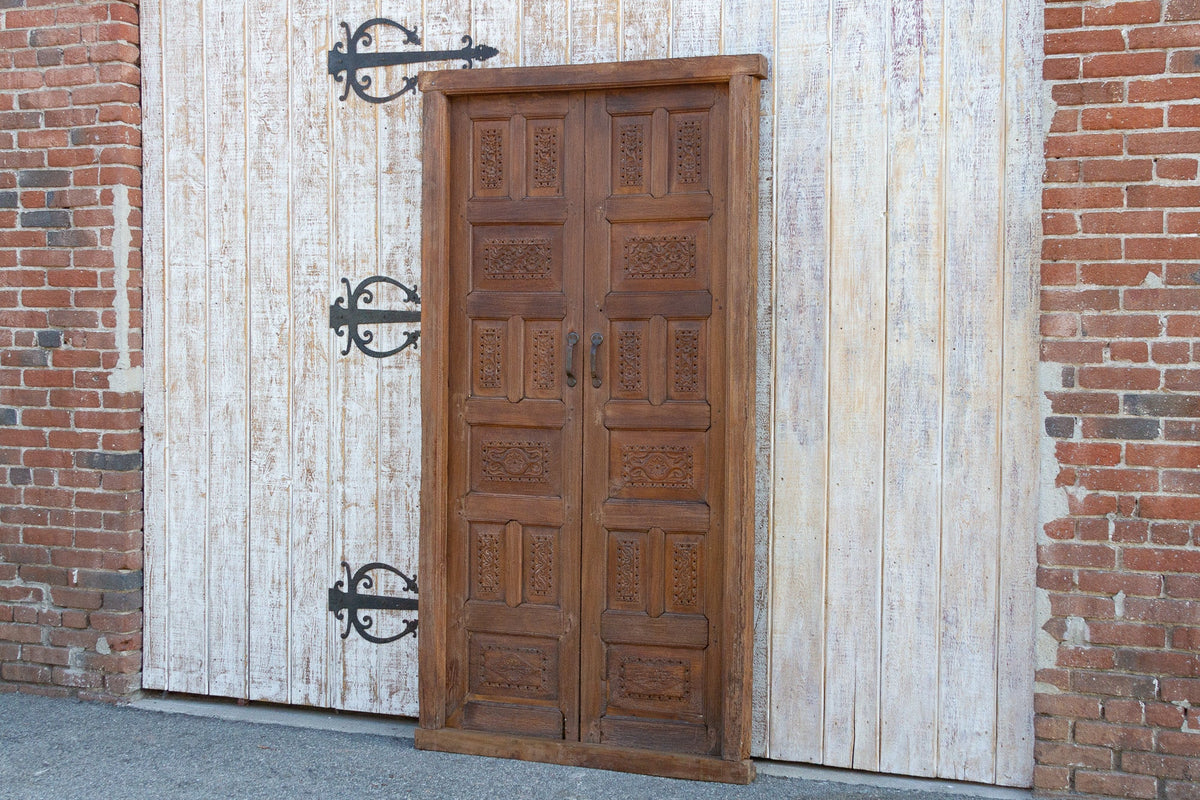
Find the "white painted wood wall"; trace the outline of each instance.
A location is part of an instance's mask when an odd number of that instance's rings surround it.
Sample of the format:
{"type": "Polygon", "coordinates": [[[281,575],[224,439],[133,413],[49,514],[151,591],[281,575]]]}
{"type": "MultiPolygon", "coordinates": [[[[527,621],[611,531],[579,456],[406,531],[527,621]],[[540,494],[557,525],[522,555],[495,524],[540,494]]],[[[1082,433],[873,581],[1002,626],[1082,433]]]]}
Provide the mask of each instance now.
{"type": "Polygon", "coordinates": [[[383,560],[411,573],[415,569],[419,459],[418,358],[408,352],[383,361],[344,355],[326,320],[340,278],[384,274],[419,285],[419,98],[410,95],[384,106],[339,101],[324,59],[340,34],[336,24],[383,16],[418,26],[425,48],[456,48],[464,32],[501,50],[490,67],[761,51],[771,59],[762,115],[758,554],[755,751],[770,758],[1022,786],[1031,782],[1034,535],[1036,520],[1035,315],[1041,160],[1041,0],[400,0],[143,2],[146,350],[146,687],[393,714],[416,713],[415,642],[382,646],[340,637],[324,596],[343,561],[383,560]]]}

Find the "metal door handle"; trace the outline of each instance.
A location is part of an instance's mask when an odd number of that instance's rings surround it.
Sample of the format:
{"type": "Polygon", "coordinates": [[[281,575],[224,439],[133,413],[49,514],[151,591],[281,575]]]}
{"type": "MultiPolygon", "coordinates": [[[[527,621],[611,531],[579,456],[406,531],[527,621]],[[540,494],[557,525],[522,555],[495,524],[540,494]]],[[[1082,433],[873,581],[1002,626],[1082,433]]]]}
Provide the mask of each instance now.
{"type": "Polygon", "coordinates": [[[591,339],[590,360],[592,384],[594,388],[599,388],[602,383],[598,370],[597,353],[598,348],[603,340],[603,336],[598,332],[592,334],[591,339]]]}
{"type": "Polygon", "coordinates": [[[575,348],[579,341],[579,337],[576,332],[570,331],[567,337],[566,370],[566,382],[569,387],[573,387],[577,384],[577,379],[574,372],[574,367],[573,363],[574,359],[575,348]]]}

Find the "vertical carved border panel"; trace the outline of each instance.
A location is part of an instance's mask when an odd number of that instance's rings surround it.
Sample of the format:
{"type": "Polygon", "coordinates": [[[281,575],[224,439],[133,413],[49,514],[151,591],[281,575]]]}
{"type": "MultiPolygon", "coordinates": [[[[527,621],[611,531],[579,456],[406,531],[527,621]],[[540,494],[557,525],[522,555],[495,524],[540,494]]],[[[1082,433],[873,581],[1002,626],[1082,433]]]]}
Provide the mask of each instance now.
{"type": "Polygon", "coordinates": [[[670,126],[670,143],[669,186],[672,193],[704,192],[709,190],[710,179],[709,126],[709,114],[705,112],[671,114],[670,126]]]}
{"type": "Polygon", "coordinates": [[[621,116],[613,119],[612,141],[613,165],[612,186],[614,194],[648,194],[649,190],[651,144],[650,140],[651,118],[647,116],[621,116]]]}
{"type": "Polygon", "coordinates": [[[703,400],[707,395],[706,345],[705,324],[699,320],[680,320],[669,322],[668,330],[667,397],[672,400],[703,400]]]}
{"type": "Polygon", "coordinates": [[[506,335],[507,322],[493,320],[478,320],[472,324],[472,393],[477,396],[488,397],[496,397],[505,395],[506,335]]]}
{"type": "Polygon", "coordinates": [[[647,567],[646,536],[640,533],[614,532],[609,537],[608,572],[608,608],[613,610],[642,611],[646,610],[647,567]]]}
{"type": "Polygon", "coordinates": [[[551,528],[527,527],[524,531],[525,541],[523,549],[525,556],[523,568],[524,598],[526,602],[537,604],[557,605],[559,600],[559,549],[558,544],[559,530],[551,528]]]}
{"type": "Polygon", "coordinates": [[[633,400],[643,400],[647,398],[650,337],[649,324],[644,321],[617,321],[612,324],[610,337],[613,344],[610,350],[612,365],[609,372],[613,376],[612,397],[616,399],[633,400]]]}
{"type": "Polygon", "coordinates": [[[704,576],[703,537],[683,534],[669,534],[666,538],[665,545],[666,549],[665,558],[667,589],[665,596],[665,607],[668,612],[684,614],[703,614],[704,576]]]}
{"type": "Polygon", "coordinates": [[[474,122],[473,140],[472,177],[474,196],[480,198],[497,198],[508,197],[510,193],[511,160],[508,120],[484,120],[474,122]]]}
{"type": "Polygon", "coordinates": [[[562,378],[564,367],[561,350],[564,338],[561,322],[533,321],[526,324],[525,358],[525,397],[537,399],[560,399],[562,392],[562,378]]]}
{"type": "Polygon", "coordinates": [[[535,119],[527,121],[526,134],[526,190],[529,197],[561,196],[563,183],[564,171],[567,166],[564,162],[563,119],[535,119]]]}
{"type": "Polygon", "coordinates": [[[473,600],[486,601],[504,600],[503,569],[504,541],[503,526],[487,524],[473,524],[470,529],[470,580],[469,595],[473,600]]]}

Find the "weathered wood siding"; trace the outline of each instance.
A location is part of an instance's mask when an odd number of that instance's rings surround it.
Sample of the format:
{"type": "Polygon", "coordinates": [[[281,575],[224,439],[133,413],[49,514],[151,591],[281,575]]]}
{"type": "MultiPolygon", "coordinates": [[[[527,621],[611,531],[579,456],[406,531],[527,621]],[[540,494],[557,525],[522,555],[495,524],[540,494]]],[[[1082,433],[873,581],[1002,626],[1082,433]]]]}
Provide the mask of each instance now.
{"type": "Polygon", "coordinates": [[[336,99],[342,88],[326,75],[325,54],[342,35],[336,25],[384,15],[417,26],[427,49],[457,47],[464,32],[502,51],[487,67],[761,51],[771,60],[761,123],[758,582],[755,745],[757,755],[862,769],[1027,786],[1032,772],[1033,553],[1036,518],[1035,317],[1041,126],[1038,0],[455,0],[420,4],[351,0],[319,6],[275,0],[197,4],[144,0],[142,37],[146,106],[146,687],[395,714],[416,714],[415,642],[376,646],[341,633],[324,600],[343,562],[381,561],[415,572],[419,453],[418,360],[413,352],[378,361],[342,349],[326,322],[340,279],[382,274],[419,285],[420,99],[412,95],[382,106],[336,99]]]}

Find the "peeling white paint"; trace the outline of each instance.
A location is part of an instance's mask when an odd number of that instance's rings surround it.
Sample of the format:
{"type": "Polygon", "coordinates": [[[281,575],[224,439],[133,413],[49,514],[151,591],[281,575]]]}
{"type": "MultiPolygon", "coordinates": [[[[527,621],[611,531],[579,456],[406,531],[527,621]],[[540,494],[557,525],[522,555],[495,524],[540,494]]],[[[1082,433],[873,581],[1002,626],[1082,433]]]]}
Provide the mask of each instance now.
{"type": "Polygon", "coordinates": [[[1114,603],[1115,616],[1119,618],[1124,616],[1125,612],[1125,602],[1126,596],[1123,590],[1121,590],[1113,597],[1114,603]]]}
{"type": "MultiPolygon", "coordinates": [[[[1055,486],[1055,479],[1059,471],[1055,450],[1055,439],[1047,435],[1039,436],[1039,451],[1041,480],[1039,495],[1039,523],[1037,531],[1037,541],[1039,546],[1051,543],[1044,530],[1045,524],[1067,516],[1069,511],[1066,491],[1055,486]]],[[[1036,669],[1049,669],[1055,666],[1059,642],[1043,628],[1051,617],[1051,609],[1047,590],[1036,586],[1035,607],[1035,627],[1036,631],[1035,664],[1036,669]]],[[[1061,366],[1050,363],[1039,363],[1039,419],[1043,420],[1053,414],[1047,392],[1061,390],[1061,366]]],[[[1037,690],[1044,693],[1057,693],[1056,687],[1038,683],[1037,690]]]]}
{"type": "Polygon", "coordinates": [[[1069,644],[1076,646],[1081,646],[1087,644],[1090,639],[1089,630],[1086,622],[1082,617],[1076,616],[1069,616],[1066,621],[1066,630],[1064,636],[1064,641],[1069,644]]]}
{"type": "Polygon", "coordinates": [[[96,652],[102,655],[106,655],[111,653],[111,649],[105,637],[101,636],[96,640],[96,652]]]}
{"type": "Polygon", "coordinates": [[[116,320],[114,333],[118,356],[117,365],[109,377],[109,389],[118,392],[141,392],[143,385],[142,367],[132,367],[129,339],[131,327],[131,310],[128,293],[130,280],[129,258],[132,241],[132,234],[130,222],[131,211],[128,188],[122,184],[114,187],[114,228],[112,242],[114,269],[114,289],[115,293],[114,308],[116,320]]]}

